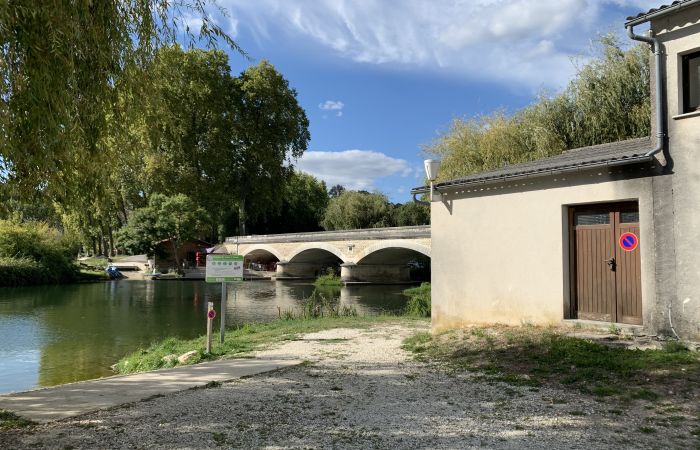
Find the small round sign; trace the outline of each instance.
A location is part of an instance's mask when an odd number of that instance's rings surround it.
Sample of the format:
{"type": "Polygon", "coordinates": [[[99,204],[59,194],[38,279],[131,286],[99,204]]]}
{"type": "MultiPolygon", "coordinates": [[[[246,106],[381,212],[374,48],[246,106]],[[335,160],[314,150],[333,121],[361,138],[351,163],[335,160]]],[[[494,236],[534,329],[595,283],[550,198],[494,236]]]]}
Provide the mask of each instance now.
{"type": "Polygon", "coordinates": [[[627,251],[633,251],[638,247],[639,241],[638,237],[633,233],[629,232],[625,232],[620,236],[619,240],[619,244],[621,249],[627,251]]]}
{"type": "Polygon", "coordinates": [[[209,319],[214,319],[216,316],[216,311],[212,309],[208,311],[207,315],[209,319]]]}

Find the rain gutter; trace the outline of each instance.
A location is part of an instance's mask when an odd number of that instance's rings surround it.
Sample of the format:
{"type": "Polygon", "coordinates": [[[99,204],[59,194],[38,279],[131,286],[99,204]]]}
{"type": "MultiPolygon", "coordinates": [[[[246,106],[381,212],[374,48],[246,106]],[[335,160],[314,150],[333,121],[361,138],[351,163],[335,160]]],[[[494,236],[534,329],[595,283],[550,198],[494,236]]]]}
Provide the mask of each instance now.
{"type": "MultiPolygon", "coordinates": [[[[441,183],[435,186],[435,189],[442,188],[442,190],[458,187],[481,185],[539,177],[544,176],[578,172],[592,168],[607,167],[618,166],[651,161],[653,156],[649,153],[624,159],[600,162],[596,162],[565,167],[548,169],[525,173],[489,177],[473,180],[457,180],[450,182],[441,183]]],[[[416,195],[430,192],[430,186],[424,186],[410,190],[414,198],[416,195]]]]}

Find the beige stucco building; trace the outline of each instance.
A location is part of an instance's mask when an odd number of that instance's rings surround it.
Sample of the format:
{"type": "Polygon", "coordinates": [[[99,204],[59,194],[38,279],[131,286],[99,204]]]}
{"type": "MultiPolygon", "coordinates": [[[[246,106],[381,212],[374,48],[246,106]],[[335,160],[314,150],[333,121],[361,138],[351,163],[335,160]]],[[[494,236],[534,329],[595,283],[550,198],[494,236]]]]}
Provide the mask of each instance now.
{"type": "MultiPolygon", "coordinates": [[[[626,26],[631,37],[648,42],[660,54],[652,56],[653,136],[569,151],[558,156],[435,184],[431,209],[433,328],[437,330],[474,323],[550,324],[583,319],[643,326],[647,331],[700,341],[700,118],[700,0],[684,0],[629,18],[626,26]],[[650,37],[637,35],[634,27],[647,22],[651,25],[650,37]]],[[[413,194],[429,193],[429,187],[414,188],[413,194]]]]}

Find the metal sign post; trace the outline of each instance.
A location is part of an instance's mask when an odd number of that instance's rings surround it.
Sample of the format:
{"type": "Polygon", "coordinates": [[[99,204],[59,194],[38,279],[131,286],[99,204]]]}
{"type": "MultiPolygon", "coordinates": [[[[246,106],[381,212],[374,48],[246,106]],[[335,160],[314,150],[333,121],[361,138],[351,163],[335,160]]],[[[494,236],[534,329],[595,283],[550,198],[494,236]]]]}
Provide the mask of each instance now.
{"type": "Polygon", "coordinates": [[[220,334],[220,343],[224,343],[225,333],[225,318],[227,306],[227,282],[243,282],[243,263],[244,257],[239,255],[232,255],[208,254],[206,261],[206,271],[205,280],[210,283],[221,282],[221,305],[220,334]]]}
{"type": "Polygon", "coordinates": [[[225,335],[225,318],[226,314],[225,314],[227,307],[227,286],[226,282],[222,282],[221,285],[221,308],[220,308],[222,312],[220,320],[220,343],[223,344],[225,335]]]}
{"type": "Polygon", "coordinates": [[[212,341],[212,322],[216,315],[213,302],[208,302],[207,325],[207,329],[206,352],[207,354],[211,353],[212,341]]]}

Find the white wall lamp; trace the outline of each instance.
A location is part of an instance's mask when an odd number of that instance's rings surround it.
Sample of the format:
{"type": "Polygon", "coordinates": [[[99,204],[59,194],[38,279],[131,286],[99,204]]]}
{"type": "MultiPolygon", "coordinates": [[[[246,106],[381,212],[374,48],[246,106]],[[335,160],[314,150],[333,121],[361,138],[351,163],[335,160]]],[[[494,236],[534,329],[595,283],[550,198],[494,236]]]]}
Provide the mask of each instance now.
{"type": "Polygon", "coordinates": [[[441,201],[442,199],[440,192],[435,188],[434,183],[437,178],[440,165],[440,160],[429,159],[424,161],[425,172],[430,184],[429,197],[429,201],[427,202],[419,200],[417,198],[418,193],[414,192],[413,197],[414,202],[419,204],[430,205],[430,202],[441,201]]]}
{"type": "Polygon", "coordinates": [[[425,172],[428,179],[430,183],[430,201],[441,201],[441,195],[434,186],[434,183],[437,178],[440,165],[440,160],[428,159],[424,161],[425,172]]]}

